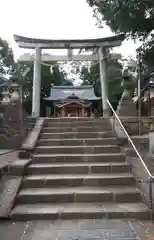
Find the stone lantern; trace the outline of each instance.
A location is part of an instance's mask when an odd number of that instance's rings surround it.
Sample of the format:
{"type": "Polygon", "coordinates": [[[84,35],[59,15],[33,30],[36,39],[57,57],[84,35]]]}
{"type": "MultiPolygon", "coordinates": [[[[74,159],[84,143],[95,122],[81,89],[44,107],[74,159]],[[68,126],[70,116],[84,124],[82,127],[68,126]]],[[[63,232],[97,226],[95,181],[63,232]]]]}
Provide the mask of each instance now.
{"type": "Polygon", "coordinates": [[[14,83],[10,85],[11,89],[12,89],[11,98],[12,103],[16,103],[16,102],[20,101],[20,95],[19,90],[20,92],[20,86],[18,84],[14,83]]]}
{"type": "Polygon", "coordinates": [[[150,109],[150,114],[151,118],[152,122],[151,120],[150,132],[154,132],[154,73],[153,71],[150,75],[148,86],[148,91],[147,91],[149,99],[150,99],[150,104],[151,108],[150,109]]]}
{"type": "Polygon", "coordinates": [[[153,71],[150,75],[149,84],[149,86],[154,88],[154,73],[153,71]]]}
{"type": "Polygon", "coordinates": [[[14,80],[12,84],[10,84],[11,98],[11,103],[12,107],[11,112],[12,110],[11,116],[12,114],[12,120],[14,124],[14,127],[18,128],[21,130],[22,125],[23,121],[22,116],[22,108],[20,92],[20,85],[16,83],[15,82],[14,80]],[[20,128],[19,127],[20,125],[20,128]]]}
{"type": "Polygon", "coordinates": [[[133,80],[131,76],[131,74],[129,74],[129,71],[125,70],[123,74],[123,79],[121,85],[123,87],[124,91],[122,97],[122,98],[127,99],[133,98],[132,97],[132,91],[134,84],[133,80]]]}
{"type": "Polygon", "coordinates": [[[123,75],[122,86],[124,90],[121,98],[119,104],[117,111],[117,112],[120,117],[137,117],[137,112],[136,107],[132,99],[132,91],[134,87],[134,82],[131,76],[127,70],[126,69],[123,75]]]}
{"type": "Polygon", "coordinates": [[[10,134],[8,130],[9,129],[10,113],[10,108],[9,110],[11,100],[10,99],[10,93],[8,87],[8,83],[7,85],[6,83],[2,85],[2,99],[0,105],[0,112],[1,126],[0,133],[4,133],[4,132],[8,134],[10,134]]]}
{"type": "Polygon", "coordinates": [[[153,71],[150,75],[149,84],[148,83],[149,89],[149,93],[151,105],[151,120],[152,120],[150,128],[149,137],[149,152],[150,154],[154,154],[154,73],[153,71]]]}
{"type": "Polygon", "coordinates": [[[135,83],[131,75],[128,70],[125,70],[123,74],[122,86],[124,90],[121,98],[117,109],[117,113],[124,125],[129,134],[137,134],[138,132],[138,115],[136,107],[132,99],[132,94],[134,87],[135,83]]]}
{"type": "Polygon", "coordinates": [[[149,84],[148,83],[149,88],[149,92],[151,104],[151,115],[154,119],[154,73],[153,71],[150,75],[149,84]]]}
{"type": "Polygon", "coordinates": [[[22,137],[23,122],[22,115],[21,107],[20,94],[20,90],[19,92],[20,86],[13,82],[11,85],[9,79],[5,84],[1,86],[2,88],[2,99],[0,103],[1,120],[0,129],[0,139],[1,139],[0,143],[0,147],[3,148],[10,148],[8,149],[16,148],[20,145],[22,137]]]}
{"type": "Polygon", "coordinates": [[[3,91],[2,94],[3,97],[2,98],[1,104],[4,106],[10,105],[9,104],[11,100],[10,99],[10,93],[8,89],[7,89],[3,91]]]}
{"type": "MultiPolygon", "coordinates": [[[[5,82],[1,85],[1,92],[2,96],[1,105],[5,106],[9,105],[10,101],[11,101],[10,98],[10,94],[8,86],[8,82],[5,82]]],[[[4,81],[7,80],[3,78],[4,81]]]]}
{"type": "Polygon", "coordinates": [[[6,90],[2,92],[2,96],[1,107],[1,118],[4,125],[8,125],[10,119],[9,118],[9,108],[8,110],[10,103],[10,94],[8,90],[6,88],[6,90]]]}

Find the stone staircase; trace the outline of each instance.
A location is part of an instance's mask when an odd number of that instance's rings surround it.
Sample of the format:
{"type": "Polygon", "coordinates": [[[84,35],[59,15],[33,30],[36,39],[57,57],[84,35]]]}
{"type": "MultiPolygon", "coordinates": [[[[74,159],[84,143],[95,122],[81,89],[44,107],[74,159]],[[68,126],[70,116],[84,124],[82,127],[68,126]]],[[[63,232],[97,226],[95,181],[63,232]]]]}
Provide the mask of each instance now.
{"type": "Polygon", "coordinates": [[[22,184],[19,192],[16,198],[15,205],[10,216],[14,220],[53,219],[96,218],[133,218],[144,219],[149,218],[148,208],[142,202],[141,192],[136,186],[136,182],[131,172],[131,169],[125,158],[124,154],[120,152],[120,148],[114,132],[112,132],[110,124],[107,119],[45,119],[44,125],[31,163],[26,169],[22,184]]]}

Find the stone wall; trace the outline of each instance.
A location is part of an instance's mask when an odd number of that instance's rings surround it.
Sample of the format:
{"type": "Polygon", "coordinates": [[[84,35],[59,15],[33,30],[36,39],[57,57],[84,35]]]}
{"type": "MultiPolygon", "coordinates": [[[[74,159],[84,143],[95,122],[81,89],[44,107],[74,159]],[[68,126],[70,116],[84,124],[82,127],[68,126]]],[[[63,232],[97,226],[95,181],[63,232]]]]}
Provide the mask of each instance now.
{"type": "Polygon", "coordinates": [[[18,132],[13,129],[9,126],[8,125],[4,127],[0,126],[2,127],[2,131],[0,133],[0,149],[18,149],[20,146],[22,142],[28,133],[33,127],[35,125],[35,121],[32,119],[28,119],[26,118],[25,117],[23,126],[22,131],[18,132]]]}
{"type": "MultiPolygon", "coordinates": [[[[128,162],[131,166],[132,167],[132,171],[136,179],[137,184],[139,188],[140,188],[143,194],[143,199],[149,206],[150,208],[150,191],[149,186],[150,188],[149,176],[140,160],[137,156],[134,150],[129,143],[125,140],[125,142],[121,143],[120,144],[122,151],[126,154],[126,158],[128,162]]],[[[142,158],[145,164],[148,168],[151,173],[154,174],[154,156],[150,155],[149,152],[149,138],[147,137],[133,137],[132,139],[142,158]]],[[[152,196],[153,210],[154,208],[154,183],[152,183],[152,196]]]]}
{"type": "Polygon", "coordinates": [[[10,104],[6,106],[4,106],[0,105],[0,149],[17,149],[20,147],[21,143],[25,137],[28,132],[28,131],[32,129],[35,123],[35,119],[34,119],[27,117],[23,110],[22,111],[22,116],[21,113],[21,107],[18,102],[15,104],[10,104]]]}
{"type": "MultiPolygon", "coordinates": [[[[148,205],[150,208],[150,191],[149,187],[150,187],[149,177],[143,166],[140,161],[139,158],[135,157],[130,157],[128,154],[127,157],[127,161],[131,164],[132,168],[132,171],[136,179],[137,184],[138,186],[141,190],[143,194],[143,199],[148,205]]],[[[154,183],[152,183],[152,197],[153,209],[154,207],[154,183]]],[[[146,163],[147,160],[143,158],[146,163]]]]}

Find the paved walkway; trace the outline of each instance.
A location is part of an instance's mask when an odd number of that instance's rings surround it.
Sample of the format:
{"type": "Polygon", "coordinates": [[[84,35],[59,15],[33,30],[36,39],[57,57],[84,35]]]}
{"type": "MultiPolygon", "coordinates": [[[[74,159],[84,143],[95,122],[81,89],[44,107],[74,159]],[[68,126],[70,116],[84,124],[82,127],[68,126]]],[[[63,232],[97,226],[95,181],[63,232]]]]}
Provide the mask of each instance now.
{"type": "Polygon", "coordinates": [[[8,150],[10,149],[6,150],[0,149],[0,170],[1,170],[5,167],[6,167],[13,162],[18,158],[18,151],[8,150]]]}
{"type": "Polygon", "coordinates": [[[125,220],[74,220],[72,221],[42,221],[20,222],[0,222],[0,240],[13,240],[11,239],[18,240],[150,240],[154,239],[152,234],[154,234],[154,226],[149,221],[143,224],[138,221],[132,220],[129,221],[125,220]],[[151,232],[153,227],[153,233],[151,232]]]}

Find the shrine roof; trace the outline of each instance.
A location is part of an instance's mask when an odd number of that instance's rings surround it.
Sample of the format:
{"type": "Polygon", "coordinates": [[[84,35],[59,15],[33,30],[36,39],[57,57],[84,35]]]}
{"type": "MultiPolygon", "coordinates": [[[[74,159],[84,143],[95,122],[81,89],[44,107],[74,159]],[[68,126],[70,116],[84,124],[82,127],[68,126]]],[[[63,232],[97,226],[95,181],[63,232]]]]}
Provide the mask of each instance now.
{"type": "Polygon", "coordinates": [[[70,96],[74,95],[80,99],[85,100],[99,100],[100,98],[95,95],[93,86],[89,85],[84,85],[82,86],[53,86],[50,91],[50,96],[48,98],[44,98],[44,100],[53,101],[57,101],[69,99],[70,96]]]}
{"type": "Polygon", "coordinates": [[[99,48],[100,46],[109,47],[119,46],[124,39],[124,35],[122,33],[121,35],[117,35],[109,37],[93,39],[63,39],[59,40],[55,39],[41,39],[25,37],[18,35],[14,35],[14,39],[17,43],[19,47],[24,48],[36,48],[36,46],[37,46],[43,49],[80,49],[84,48],[88,49],[93,48],[99,48]]]}

